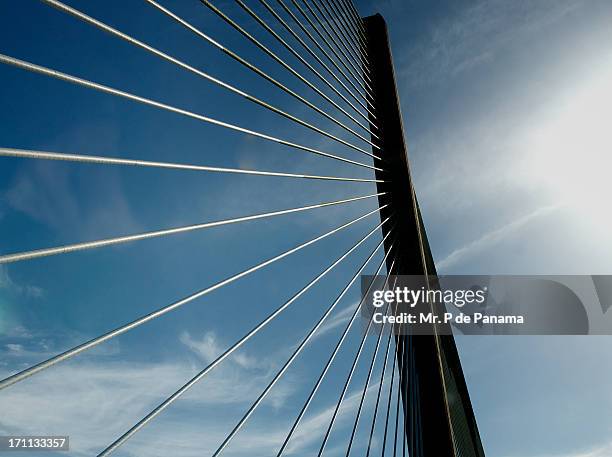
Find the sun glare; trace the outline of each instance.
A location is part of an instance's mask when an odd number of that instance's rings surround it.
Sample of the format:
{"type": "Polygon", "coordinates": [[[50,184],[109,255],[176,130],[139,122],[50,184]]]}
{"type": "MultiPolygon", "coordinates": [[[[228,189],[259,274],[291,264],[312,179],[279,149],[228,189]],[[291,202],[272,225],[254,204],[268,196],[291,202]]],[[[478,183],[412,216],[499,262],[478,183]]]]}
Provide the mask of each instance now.
{"type": "Polygon", "coordinates": [[[531,137],[528,143],[526,162],[528,173],[536,183],[552,193],[558,204],[569,206],[575,211],[595,224],[600,224],[604,227],[612,224],[612,203],[610,199],[612,192],[612,65],[608,65],[603,71],[599,71],[596,77],[580,85],[560,102],[559,106],[553,108],[551,116],[539,125],[532,127],[531,137]]]}

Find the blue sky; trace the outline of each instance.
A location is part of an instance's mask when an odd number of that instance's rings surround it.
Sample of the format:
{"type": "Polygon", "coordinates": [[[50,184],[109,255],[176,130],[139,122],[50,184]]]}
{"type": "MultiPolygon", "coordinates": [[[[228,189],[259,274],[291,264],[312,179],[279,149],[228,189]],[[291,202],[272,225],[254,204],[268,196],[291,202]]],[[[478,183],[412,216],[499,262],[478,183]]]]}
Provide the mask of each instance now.
{"type": "MultiPolygon", "coordinates": [[[[612,118],[612,6],[608,1],[546,0],[534,2],[492,0],[467,2],[390,1],[356,4],[362,14],[381,12],[388,21],[414,178],[434,256],[441,272],[471,274],[611,274],[612,245],[606,230],[610,140],[606,120],[612,118]]],[[[0,371],[6,375],[202,288],[375,208],[373,200],[288,216],[9,265],[0,269],[0,371]]],[[[2,392],[0,427],[3,433],[70,434],[75,455],[89,455],[100,450],[307,282],[376,225],[375,216],[293,256],[2,392]]],[[[373,185],[222,175],[2,158],[0,173],[0,252],[8,253],[211,220],[373,193],[373,185]]],[[[533,338],[463,337],[458,343],[487,455],[498,457],[600,457],[612,454],[608,351],[609,337],[533,338]]],[[[368,171],[13,68],[0,67],[2,146],[234,167],[367,177],[368,171]]],[[[0,52],[363,162],[368,158],[297,126],[199,78],[43,4],[31,1],[0,4],[0,52]]],[[[379,241],[376,235],[264,331],[120,449],[117,455],[168,455],[171,446],[180,446],[179,456],[211,453],[379,241]]],[[[71,6],[351,141],[350,136],[266,83],[143,2],[72,2],[71,6]]],[[[357,286],[343,300],[327,329],[301,356],[226,451],[225,455],[265,455],[278,447],[321,366],[359,295],[357,286]]],[[[322,107],[330,108],[196,1],[162,3],[322,107]]],[[[348,369],[359,337],[354,331],[311,408],[290,451],[292,455],[311,455],[348,369]]],[[[353,383],[327,454],[340,456],[362,383],[353,383]]],[[[308,74],[231,1],[218,5],[303,73],[308,74]]],[[[370,418],[366,415],[358,436],[365,434],[370,418]]],[[[376,255],[368,269],[372,273],[382,256],[376,255]]],[[[356,379],[363,379],[367,367],[361,364],[356,379]]]]}

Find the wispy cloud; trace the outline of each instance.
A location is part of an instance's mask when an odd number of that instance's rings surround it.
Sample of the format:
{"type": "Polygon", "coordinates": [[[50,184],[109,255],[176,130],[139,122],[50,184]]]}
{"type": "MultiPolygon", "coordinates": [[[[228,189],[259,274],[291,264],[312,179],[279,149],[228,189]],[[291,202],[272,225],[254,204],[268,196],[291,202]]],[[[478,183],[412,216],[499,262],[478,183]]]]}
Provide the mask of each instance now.
{"type": "MultiPolygon", "coordinates": [[[[21,283],[14,280],[11,276],[6,265],[0,265],[0,347],[3,343],[5,338],[10,338],[12,343],[17,343],[22,339],[26,339],[31,337],[31,333],[26,329],[21,318],[21,308],[15,303],[18,301],[23,303],[40,302],[45,296],[45,290],[35,284],[21,283]]],[[[0,366],[5,365],[6,361],[0,360],[0,366]]]]}
{"type": "Polygon", "coordinates": [[[535,219],[546,215],[558,209],[559,205],[554,205],[540,208],[497,229],[488,232],[484,234],[479,238],[463,246],[456,249],[440,261],[436,263],[439,272],[443,273],[451,267],[458,265],[462,262],[471,257],[477,255],[490,248],[535,219]]]}
{"type": "MultiPolygon", "coordinates": [[[[61,235],[82,239],[100,236],[99,234],[138,230],[139,225],[135,218],[125,193],[119,170],[115,168],[94,166],[83,170],[83,166],[72,163],[61,163],[42,160],[26,160],[21,163],[11,179],[0,187],[0,202],[4,202],[5,212],[11,210],[21,213],[61,235]]],[[[100,122],[94,124],[86,123],[71,124],[66,130],[43,146],[43,149],[83,153],[108,155],[112,151],[117,149],[119,131],[114,125],[100,122]]],[[[9,247],[2,246],[3,251],[9,247]]]]}
{"type": "MultiPolygon", "coordinates": [[[[223,350],[214,331],[205,332],[201,339],[196,339],[191,336],[189,332],[183,332],[180,337],[180,341],[201,357],[207,364],[211,362],[222,353],[223,350]]],[[[239,354],[233,355],[231,359],[240,366],[244,368],[251,368],[257,365],[257,360],[253,357],[248,356],[240,352],[239,354]]]]}
{"type": "Polygon", "coordinates": [[[540,31],[548,25],[558,21],[584,3],[584,0],[547,0],[536,2],[509,2],[505,0],[480,1],[455,9],[455,13],[445,17],[432,27],[422,39],[401,52],[398,62],[401,72],[402,79],[413,85],[421,85],[448,79],[493,59],[510,43],[516,40],[527,40],[532,31],[540,31]]]}
{"type": "Polygon", "coordinates": [[[44,294],[44,290],[38,286],[30,284],[18,284],[12,279],[8,272],[8,268],[4,265],[0,265],[0,289],[3,289],[11,293],[29,298],[41,298],[44,294]]]}
{"type": "Polygon", "coordinates": [[[564,454],[558,457],[609,457],[612,453],[612,442],[602,446],[599,446],[587,451],[575,453],[564,454]]]}
{"type": "Polygon", "coordinates": [[[321,338],[344,324],[348,324],[349,321],[358,303],[352,303],[331,316],[330,318],[326,319],[325,323],[320,327],[314,336],[313,339],[321,338]]]}
{"type": "MultiPolygon", "coordinates": [[[[280,367],[279,362],[284,360],[286,349],[263,358],[254,356],[239,350],[231,356],[207,376],[206,382],[208,387],[207,402],[230,403],[245,403],[245,392],[262,392],[266,385],[280,367]]],[[[210,363],[223,353],[229,345],[219,340],[214,332],[205,332],[201,338],[193,338],[187,331],[180,335],[180,341],[194,353],[203,362],[193,369],[198,370],[210,363]]],[[[286,376],[287,382],[281,383],[266,398],[273,407],[278,408],[285,404],[287,400],[294,392],[296,385],[296,380],[286,376]]]]}
{"type": "MultiPolygon", "coordinates": [[[[225,346],[213,333],[206,333],[198,339],[185,332],[180,339],[199,362],[190,361],[183,356],[172,361],[152,362],[128,362],[96,357],[96,361],[74,362],[55,367],[7,389],[0,398],[0,408],[3,412],[0,424],[1,432],[32,434],[51,433],[71,435],[72,450],[78,455],[91,455],[103,445],[119,435],[182,385],[220,353],[225,346]]],[[[199,435],[200,419],[210,422],[211,435],[215,437],[216,421],[222,416],[229,424],[234,420],[229,412],[245,410],[256,397],[255,393],[261,392],[277,368],[274,360],[279,354],[262,359],[243,353],[229,359],[210,373],[201,383],[190,390],[172,407],[181,415],[160,417],[161,422],[169,421],[171,430],[176,429],[176,435],[171,432],[163,433],[166,439],[162,445],[147,443],[146,455],[169,455],[156,452],[170,446],[178,436],[189,437],[186,442],[193,442],[193,436],[199,435]],[[203,419],[195,410],[205,411],[203,419]],[[184,435],[187,430],[191,435],[184,435]]],[[[40,360],[49,354],[30,351],[20,343],[7,343],[0,351],[11,364],[12,371],[23,366],[23,361],[40,360]]],[[[277,409],[284,405],[299,384],[297,380],[288,377],[287,382],[280,383],[266,400],[266,405],[277,409]]],[[[196,443],[190,451],[178,455],[194,455],[202,449],[196,443]]],[[[268,442],[264,435],[258,434],[252,438],[263,445],[268,442]]],[[[11,373],[6,368],[1,370],[0,376],[5,377],[11,373]]],[[[207,446],[218,442],[208,435],[207,446]]],[[[219,439],[226,432],[219,428],[219,439]]]]}
{"type": "MultiPolygon", "coordinates": [[[[164,362],[128,362],[109,359],[65,364],[32,377],[5,390],[0,398],[0,433],[38,434],[45,433],[70,435],[72,455],[92,455],[124,432],[192,376],[196,368],[182,358],[164,362]]],[[[173,455],[189,457],[212,452],[237,420],[235,414],[244,412],[270,377],[270,370],[260,368],[272,364],[249,355],[246,360],[238,357],[228,364],[223,364],[127,443],[122,450],[126,455],[143,455],[158,456],[173,455]]],[[[240,432],[228,450],[228,455],[266,455],[280,446],[287,432],[288,419],[298,413],[291,405],[289,417],[286,410],[274,412],[293,392],[294,381],[279,386],[284,393],[270,399],[267,404],[274,407],[240,432]]],[[[334,404],[317,411],[311,411],[300,425],[288,449],[289,454],[302,456],[309,446],[318,445],[322,437],[321,431],[329,424],[334,404]]],[[[222,343],[210,332],[196,339],[185,333],[180,339],[203,362],[215,356],[222,343]]],[[[352,423],[361,392],[358,388],[345,399],[337,419],[336,430],[352,423]]],[[[25,349],[19,345],[4,348],[17,358],[25,349]]],[[[371,386],[367,402],[373,401],[375,386],[371,386]]],[[[0,377],[9,373],[2,370],[0,377]]]]}
{"type": "Polygon", "coordinates": [[[15,178],[12,185],[5,193],[4,197],[11,208],[26,214],[35,220],[46,224],[56,230],[65,230],[66,226],[72,227],[81,223],[77,194],[71,186],[69,171],[63,164],[59,165],[46,162],[29,163],[15,178]]]}
{"type": "Polygon", "coordinates": [[[612,453],[612,442],[606,444],[595,446],[591,448],[586,450],[566,452],[562,453],[546,454],[521,454],[511,457],[609,457],[612,453]]]}
{"type": "Polygon", "coordinates": [[[99,168],[88,173],[87,182],[95,187],[95,198],[84,195],[84,190],[87,186],[78,170],[63,163],[54,163],[46,161],[27,162],[15,176],[10,186],[0,195],[11,209],[24,214],[58,233],[80,238],[88,238],[105,232],[132,231],[139,227],[132,214],[129,203],[123,192],[121,182],[117,173],[110,169],[106,169],[103,174],[99,168]]]}

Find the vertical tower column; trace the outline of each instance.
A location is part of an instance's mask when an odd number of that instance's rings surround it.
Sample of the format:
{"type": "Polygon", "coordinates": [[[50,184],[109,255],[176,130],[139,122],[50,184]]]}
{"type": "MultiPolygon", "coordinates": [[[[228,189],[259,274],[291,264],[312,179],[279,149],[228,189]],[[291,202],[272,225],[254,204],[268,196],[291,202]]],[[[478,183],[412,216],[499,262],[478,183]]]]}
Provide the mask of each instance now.
{"type": "MultiPolygon", "coordinates": [[[[411,457],[485,457],[453,335],[438,335],[432,325],[431,335],[397,335],[396,340],[403,349],[398,357],[403,406],[406,423],[406,439],[411,457]]],[[[389,251],[394,238],[397,247],[394,253],[388,257],[388,268],[395,254],[399,267],[397,274],[435,276],[436,272],[412,182],[404,136],[401,112],[386,24],[381,15],[375,15],[363,19],[368,39],[369,69],[373,84],[373,100],[368,101],[375,116],[370,115],[371,130],[380,138],[372,137],[372,142],[382,149],[377,154],[384,160],[375,160],[375,165],[384,170],[376,172],[376,178],[386,181],[378,184],[378,191],[387,193],[379,197],[380,205],[389,205],[381,210],[381,218],[392,216],[393,235],[386,240],[385,247],[389,251]]],[[[384,227],[385,235],[389,227],[384,227]]]]}

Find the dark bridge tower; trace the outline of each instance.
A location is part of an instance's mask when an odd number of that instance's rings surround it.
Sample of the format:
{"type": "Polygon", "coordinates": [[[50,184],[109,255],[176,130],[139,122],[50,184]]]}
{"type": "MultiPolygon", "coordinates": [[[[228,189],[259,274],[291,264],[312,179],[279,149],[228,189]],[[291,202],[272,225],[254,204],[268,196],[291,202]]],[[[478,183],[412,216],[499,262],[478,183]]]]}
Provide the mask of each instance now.
{"type": "MultiPolygon", "coordinates": [[[[397,360],[400,368],[404,412],[407,424],[406,435],[410,457],[485,457],[454,340],[451,335],[397,336],[404,350],[397,360]]],[[[374,94],[372,103],[379,131],[371,124],[372,129],[381,139],[372,138],[382,149],[385,162],[378,161],[377,165],[386,171],[377,172],[377,178],[387,181],[378,185],[380,191],[387,191],[386,195],[379,197],[381,205],[390,204],[381,211],[381,219],[393,215],[395,225],[394,234],[400,245],[396,253],[400,267],[397,273],[405,275],[436,275],[435,268],[420,213],[411,178],[404,137],[400,107],[386,25],[382,16],[376,15],[363,19],[368,39],[369,68],[373,84],[374,94]]],[[[387,239],[386,250],[391,248],[392,236],[387,239]]],[[[388,257],[389,266],[393,256],[388,257]]]]}

